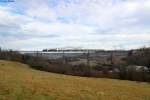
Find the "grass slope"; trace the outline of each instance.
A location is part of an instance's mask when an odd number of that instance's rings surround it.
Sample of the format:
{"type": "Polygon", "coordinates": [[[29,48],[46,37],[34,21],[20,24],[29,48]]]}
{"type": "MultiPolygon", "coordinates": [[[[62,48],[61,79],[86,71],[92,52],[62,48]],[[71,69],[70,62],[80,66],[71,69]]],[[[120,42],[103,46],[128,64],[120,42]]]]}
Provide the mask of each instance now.
{"type": "Polygon", "coordinates": [[[97,78],[89,78],[70,76],[56,74],[35,70],[30,68],[26,65],[20,63],[14,62],[4,61],[0,60],[0,100],[150,100],[150,85],[146,83],[140,83],[128,81],[115,80],[111,79],[97,78]]]}

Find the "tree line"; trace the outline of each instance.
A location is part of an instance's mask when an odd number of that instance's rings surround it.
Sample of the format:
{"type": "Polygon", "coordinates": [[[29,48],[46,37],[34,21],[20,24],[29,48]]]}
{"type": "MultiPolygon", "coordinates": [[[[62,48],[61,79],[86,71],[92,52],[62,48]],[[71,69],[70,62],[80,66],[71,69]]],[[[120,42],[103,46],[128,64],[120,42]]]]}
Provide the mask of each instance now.
{"type": "MultiPolygon", "coordinates": [[[[35,69],[51,72],[63,74],[72,75],[82,76],[89,77],[102,77],[119,79],[137,81],[143,81],[150,82],[150,49],[147,49],[146,48],[138,50],[138,53],[134,53],[131,51],[129,52],[127,57],[124,59],[126,62],[126,64],[118,65],[105,65],[100,64],[95,66],[91,66],[87,64],[86,65],[82,64],[78,65],[70,65],[70,64],[59,61],[57,61],[55,62],[43,57],[39,56],[23,55],[18,52],[10,50],[1,50],[0,48],[0,59],[4,60],[8,60],[20,62],[26,64],[35,69]]],[[[88,54],[87,57],[89,56],[88,54]]]]}

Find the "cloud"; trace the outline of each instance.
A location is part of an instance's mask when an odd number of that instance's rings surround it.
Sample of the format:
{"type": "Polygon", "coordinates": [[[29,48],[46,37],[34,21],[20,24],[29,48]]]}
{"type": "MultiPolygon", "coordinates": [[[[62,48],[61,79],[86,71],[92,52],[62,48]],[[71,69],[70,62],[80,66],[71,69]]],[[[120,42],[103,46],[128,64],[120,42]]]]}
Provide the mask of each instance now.
{"type": "Polygon", "coordinates": [[[144,45],[148,45],[150,41],[150,19],[149,21],[150,15],[150,1],[148,0],[92,0],[94,1],[88,0],[54,0],[32,0],[28,1],[24,0],[16,0],[15,2],[10,4],[6,6],[0,5],[0,36],[1,46],[5,47],[9,47],[15,49],[39,49],[55,47],[65,47],[72,46],[77,47],[92,48],[113,49],[115,45],[123,45],[124,49],[135,48],[144,45]]]}

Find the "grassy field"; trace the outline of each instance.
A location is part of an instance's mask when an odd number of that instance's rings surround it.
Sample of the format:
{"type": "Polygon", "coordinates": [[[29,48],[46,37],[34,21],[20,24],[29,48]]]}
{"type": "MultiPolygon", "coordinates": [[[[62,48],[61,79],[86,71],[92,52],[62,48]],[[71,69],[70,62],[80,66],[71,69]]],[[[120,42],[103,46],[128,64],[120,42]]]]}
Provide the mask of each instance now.
{"type": "Polygon", "coordinates": [[[70,76],[56,74],[35,70],[30,68],[26,65],[20,63],[14,62],[4,61],[0,60],[0,100],[150,100],[150,84],[146,83],[142,83],[127,81],[115,80],[111,79],[95,78],[89,78],[70,76]]]}

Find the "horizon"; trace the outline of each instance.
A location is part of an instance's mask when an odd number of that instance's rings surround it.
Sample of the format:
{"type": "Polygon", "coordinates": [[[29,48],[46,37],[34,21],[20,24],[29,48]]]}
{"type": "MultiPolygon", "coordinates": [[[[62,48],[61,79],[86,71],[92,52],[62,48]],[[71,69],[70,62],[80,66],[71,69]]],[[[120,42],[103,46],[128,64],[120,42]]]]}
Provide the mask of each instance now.
{"type": "Polygon", "coordinates": [[[21,52],[19,51],[24,52],[54,52],[52,51],[42,51],[45,50],[51,50],[55,49],[59,51],[60,49],[60,51],[63,50],[61,51],[66,50],[91,50],[104,51],[124,51],[137,50],[144,48],[149,48],[150,50],[150,46],[143,46],[138,48],[124,49],[116,49],[118,48],[111,49],[107,49],[93,48],[76,48],[72,47],[74,48],[68,48],[70,49],[66,48],[62,47],[64,48],[46,48],[38,50],[33,49],[31,50],[20,50],[8,48],[4,48],[0,47],[0,50],[7,50],[10,51],[8,50],[16,51],[21,52]]]}
{"type": "Polygon", "coordinates": [[[124,50],[137,49],[143,47],[150,47],[150,0],[102,0],[104,1],[98,0],[65,0],[33,0],[29,1],[23,0],[9,0],[5,2],[5,0],[0,0],[0,40],[1,42],[0,47],[5,49],[22,50],[30,51],[31,50],[42,50],[48,48],[60,48],[71,47],[75,48],[79,47],[89,49],[119,50],[120,49],[124,50]]]}

